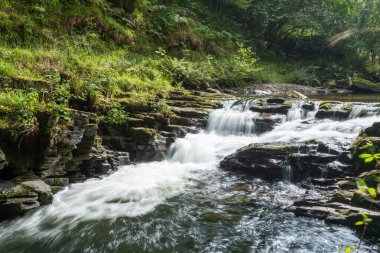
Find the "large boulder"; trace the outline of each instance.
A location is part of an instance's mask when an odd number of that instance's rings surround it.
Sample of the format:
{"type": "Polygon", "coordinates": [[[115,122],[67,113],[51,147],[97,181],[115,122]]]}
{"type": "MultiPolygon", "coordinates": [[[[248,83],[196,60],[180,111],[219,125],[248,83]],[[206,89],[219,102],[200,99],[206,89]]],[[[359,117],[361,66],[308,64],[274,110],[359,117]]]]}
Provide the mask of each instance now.
{"type": "Polygon", "coordinates": [[[251,174],[255,176],[263,178],[268,180],[272,180],[281,179],[283,174],[283,170],[286,166],[286,157],[292,153],[297,152],[299,146],[282,144],[277,145],[267,144],[252,144],[238,150],[233,154],[223,159],[220,163],[221,168],[225,169],[234,170],[240,170],[251,174]]]}
{"type": "Polygon", "coordinates": [[[319,109],[315,117],[319,119],[328,119],[326,118],[335,119],[348,119],[352,111],[353,107],[353,105],[349,103],[326,102],[325,102],[324,102],[320,104],[319,109]]]}
{"type": "Polygon", "coordinates": [[[349,165],[340,160],[340,154],[338,150],[325,153],[326,145],[319,143],[292,143],[294,144],[283,143],[271,144],[267,143],[255,143],[237,150],[234,154],[228,156],[221,161],[220,165],[222,169],[237,170],[242,171],[267,180],[275,180],[288,179],[292,181],[301,181],[309,178],[323,178],[321,177],[331,178],[344,175],[352,175],[354,169],[349,165]]]}
{"type": "Polygon", "coordinates": [[[27,181],[15,186],[11,184],[8,184],[8,187],[3,188],[0,192],[0,219],[5,219],[15,217],[19,215],[23,214],[27,211],[38,207],[42,205],[46,205],[51,203],[53,199],[53,195],[50,186],[44,182],[40,180],[34,181],[27,181]]]}

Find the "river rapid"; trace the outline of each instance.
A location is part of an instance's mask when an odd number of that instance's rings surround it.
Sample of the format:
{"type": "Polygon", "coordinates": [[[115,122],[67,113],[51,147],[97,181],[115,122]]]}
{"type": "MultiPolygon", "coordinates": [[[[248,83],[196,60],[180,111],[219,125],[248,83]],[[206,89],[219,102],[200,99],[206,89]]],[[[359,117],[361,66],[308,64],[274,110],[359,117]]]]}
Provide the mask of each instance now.
{"type": "MultiPolygon", "coordinates": [[[[360,130],[380,120],[380,115],[372,114],[359,119],[355,107],[349,120],[341,121],[328,119],[318,120],[314,118],[316,111],[306,112],[302,109],[302,102],[296,103],[275,130],[256,136],[254,119],[260,115],[248,110],[250,101],[231,101],[225,103],[224,108],[211,112],[207,128],[195,134],[188,134],[185,138],[179,139],[171,146],[165,161],[138,164],[120,167],[118,171],[101,179],[93,179],[83,183],[73,184],[56,194],[52,204],[30,212],[20,218],[0,223],[0,253],[32,252],[36,253],[47,252],[62,253],[77,252],[233,252],[343,252],[342,247],[358,245],[358,234],[351,230],[341,226],[326,224],[322,221],[308,218],[297,217],[283,210],[306,191],[300,186],[286,180],[288,171],[284,167],[284,182],[270,183],[240,173],[221,170],[218,165],[223,158],[239,148],[252,143],[291,142],[314,140],[329,142],[333,141],[347,146],[358,134],[360,130]]],[[[363,247],[363,252],[379,252],[379,247],[367,241],[363,247]]]]}

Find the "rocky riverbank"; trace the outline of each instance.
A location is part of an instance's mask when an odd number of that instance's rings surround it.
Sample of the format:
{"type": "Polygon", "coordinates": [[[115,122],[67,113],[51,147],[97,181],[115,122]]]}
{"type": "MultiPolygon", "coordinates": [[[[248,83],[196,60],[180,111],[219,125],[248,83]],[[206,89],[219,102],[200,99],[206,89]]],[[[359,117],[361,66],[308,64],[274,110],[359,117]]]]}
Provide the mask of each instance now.
{"type": "Polygon", "coordinates": [[[0,131],[0,219],[11,218],[43,205],[50,204],[53,199],[53,194],[72,183],[82,182],[90,178],[99,177],[115,170],[121,165],[126,165],[133,161],[155,161],[164,159],[166,150],[178,137],[182,137],[188,132],[194,131],[206,125],[209,110],[221,106],[221,101],[230,96],[211,90],[207,92],[173,92],[167,100],[170,109],[165,114],[156,112],[150,106],[133,108],[129,105],[128,111],[132,111],[127,124],[119,125],[113,125],[99,119],[96,114],[75,110],[68,111],[69,119],[57,119],[55,115],[41,112],[38,116],[38,129],[31,134],[25,134],[22,138],[13,136],[11,129],[4,129],[0,131]]]}

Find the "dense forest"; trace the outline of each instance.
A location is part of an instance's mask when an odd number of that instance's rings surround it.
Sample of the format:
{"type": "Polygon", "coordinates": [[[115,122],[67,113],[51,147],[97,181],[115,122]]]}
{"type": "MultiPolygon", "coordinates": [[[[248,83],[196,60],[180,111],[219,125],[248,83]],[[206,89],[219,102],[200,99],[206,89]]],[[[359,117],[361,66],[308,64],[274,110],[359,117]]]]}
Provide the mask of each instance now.
{"type": "Polygon", "coordinates": [[[351,252],[376,253],[380,247],[380,0],[0,0],[0,252],[164,252],[351,252]]]}
{"type": "MultiPolygon", "coordinates": [[[[291,83],[327,87],[348,87],[353,85],[359,89],[379,91],[380,17],[380,2],[375,0],[358,1],[330,0],[278,0],[272,1],[228,0],[198,1],[140,0],[94,0],[14,1],[2,0],[0,4],[0,44],[1,107],[2,114],[12,111],[21,113],[25,117],[40,109],[61,110],[66,107],[83,109],[110,116],[110,120],[123,120],[123,113],[119,110],[121,105],[127,103],[144,103],[166,97],[169,91],[180,87],[193,89],[218,88],[238,86],[255,83],[291,83]]],[[[1,124],[8,124],[3,117],[1,124]]]]}

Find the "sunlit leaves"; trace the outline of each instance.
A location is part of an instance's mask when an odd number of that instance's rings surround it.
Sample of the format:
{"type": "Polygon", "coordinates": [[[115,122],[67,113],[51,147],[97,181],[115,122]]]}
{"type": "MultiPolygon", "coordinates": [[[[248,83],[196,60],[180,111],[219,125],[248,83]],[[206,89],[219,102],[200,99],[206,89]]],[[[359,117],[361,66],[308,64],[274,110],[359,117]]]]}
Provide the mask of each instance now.
{"type": "Polygon", "coordinates": [[[368,187],[364,179],[357,179],[356,181],[358,189],[368,189],[368,187]]]}
{"type": "Polygon", "coordinates": [[[368,192],[372,197],[376,198],[377,196],[377,190],[374,188],[368,187],[367,184],[364,179],[358,179],[356,180],[357,188],[360,190],[368,192]]]}
{"type": "Polygon", "coordinates": [[[363,159],[365,163],[370,163],[376,160],[376,159],[380,159],[380,153],[376,154],[368,154],[364,153],[364,154],[359,155],[359,158],[363,159]]]}
{"type": "Polygon", "coordinates": [[[358,221],[354,223],[356,224],[354,225],[359,226],[364,225],[364,222],[362,221],[358,221]]]}

